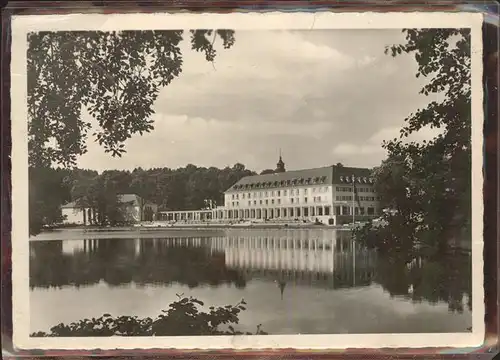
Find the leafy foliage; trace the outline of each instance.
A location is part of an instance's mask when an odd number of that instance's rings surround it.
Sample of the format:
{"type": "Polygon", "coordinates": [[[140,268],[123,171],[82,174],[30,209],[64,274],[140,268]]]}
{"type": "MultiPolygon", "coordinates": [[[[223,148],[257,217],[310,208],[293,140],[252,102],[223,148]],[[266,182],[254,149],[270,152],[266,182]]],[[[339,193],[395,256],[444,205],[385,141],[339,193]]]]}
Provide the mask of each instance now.
{"type": "MultiPolygon", "coordinates": [[[[100,145],[113,156],[119,156],[125,152],[124,142],[133,135],[151,131],[154,127],[151,117],[154,113],[153,106],[160,90],[181,74],[183,61],[180,45],[184,35],[182,30],[156,31],[125,31],[115,32],[83,31],[36,32],[28,34],[28,71],[29,159],[32,166],[48,166],[55,163],[65,166],[73,166],[78,156],[86,153],[86,142],[91,125],[82,118],[83,109],[98,121],[99,129],[93,134],[100,145]]],[[[218,36],[227,50],[234,44],[234,32],[230,30],[191,30],[190,43],[193,50],[205,54],[206,61],[214,61],[216,54],[214,43],[218,36]]]]}
{"type": "Polygon", "coordinates": [[[30,205],[29,218],[29,225],[30,236],[39,233],[44,226],[51,226],[59,224],[63,219],[61,209],[61,205],[71,201],[71,177],[96,176],[98,172],[87,170],[75,169],[71,170],[67,169],[55,169],[47,167],[29,167],[29,201],[30,205]]]}
{"type": "MultiPolygon", "coordinates": [[[[205,306],[203,302],[192,297],[188,298],[178,294],[179,300],[170,304],[168,310],[162,310],[162,314],[153,319],[148,317],[141,319],[136,316],[125,316],[113,317],[108,313],[98,318],[86,319],[66,325],[61,323],[51,328],[51,333],[39,332],[34,333],[30,336],[41,337],[66,337],[89,336],[174,336],[213,335],[253,335],[249,332],[240,332],[232,326],[239,323],[238,314],[246,309],[244,299],[235,305],[227,305],[223,307],[210,307],[208,312],[200,311],[199,306],[205,306]]],[[[260,329],[260,324],[254,334],[262,335],[266,333],[260,329]]]]}
{"type": "Polygon", "coordinates": [[[30,225],[34,232],[40,231],[43,226],[56,224],[62,221],[61,204],[70,200],[70,195],[64,185],[63,181],[65,176],[65,172],[47,168],[29,168],[30,205],[30,225]]]}
{"type": "Polygon", "coordinates": [[[431,253],[445,251],[450,238],[461,236],[470,227],[471,205],[471,89],[470,29],[405,29],[406,43],[402,45],[396,45],[386,49],[393,57],[404,53],[413,54],[418,65],[417,77],[424,77],[430,80],[419,92],[426,96],[432,96],[438,100],[432,100],[426,108],[420,109],[405,119],[406,125],[400,130],[400,137],[383,143],[383,147],[388,151],[388,158],[374,172],[376,190],[384,201],[383,205],[392,210],[384,216],[388,224],[386,227],[364,229],[362,238],[369,242],[379,242],[383,238],[388,247],[396,245],[408,250],[422,244],[427,249],[433,249],[431,253]],[[433,139],[422,143],[404,141],[414,133],[427,127],[440,129],[441,133],[433,139]]]}
{"type": "MultiPolygon", "coordinates": [[[[91,209],[97,215],[93,222],[94,224],[103,226],[106,225],[116,225],[128,223],[132,220],[127,217],[127,207],[129,204],[123,203],[119,197],[119,190],[117,182],[112,178],[110,173],[106,173],[89,178],[84,177],[74,181],[71,190],[71,196],[75,201],[76,205],[82,209],[91,209]]],[[[89,223],[92,223],[91,218],[88,218],[89,223]]]]}

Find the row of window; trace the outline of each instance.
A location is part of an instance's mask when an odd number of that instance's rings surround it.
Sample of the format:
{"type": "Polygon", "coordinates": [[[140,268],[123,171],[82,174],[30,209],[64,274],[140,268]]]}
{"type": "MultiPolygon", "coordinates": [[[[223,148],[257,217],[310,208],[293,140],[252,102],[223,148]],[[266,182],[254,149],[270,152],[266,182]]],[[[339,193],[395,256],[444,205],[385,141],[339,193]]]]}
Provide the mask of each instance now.
{"type": "MultiPolygon", "coordinates": [[[[364,196],[356,196],[356,200],[363,201],[380,201],[380,197],[364,196]]],[[[350,196],[336,196],[336,200],[339,201],[352,201],[354,197],[350,196]]]]}
{"type": "MultiPolygon", "coordinates": [[[[321,207],[301,207],[283,208],[265,209],[261,211],[260,209],[234,210],[229,210],[228,215],[229,218],[253,217],[262,218],[260,217],[268,218],[291,217],[334,215],[352,215],[352,207],[340,206],[333,207],[329,206],[321,207]]],[[[376,215],[376,209],[373,207],[355,207],[354,209],[355,215],[376,215]]]]}
{"type": "MultiPolygon", "coordinates": [[[[353,192],[353,188],[351,187],[336,187],[336,191],[339,192],[353,192]]],[[[356,191],[360,193],[365,192],[373,192],[373,189],[371,188],[366,188],[360,187],[362,188],[356,188],[356,191]]]]}
{"type": "MultiPolygon", "coordinates": [[[[266,210],[262,210],[266,213],[254,213],[255,210],[253,210],[249,213],[250,210],[240,210],[244,216],[247,215],[253,216],[252,215],[258,216],[259,214],[267,218],[292,217],[297,217],[306,216],[304,217],[313,216],[317,216],[330,215],[331,211],[330,205],[325,207],[311,208],[306,207],[302,208],[301,207],[293,208],[279,208],[266,210]]],[[[240,214],[236,213],[236,217],[240,214]]],[[[235,210],[236,212],[239,210],[235,210]]]]}
{"type": "MultiPolygon", "coordinates": [[[[264,200],[249,200],[247,204],[248,206],[265,205],[282,205],[282,199],[266,199],[264,200]]],[[[380,197],[366,196],[357,196],[354,200],[361,201],[380,201],[380,197]]],[[[353,196],[336,196],[336,201],[353,201],[353,196]]],[[[312,203],[321,203],[324,199],[320,196],[316,196],[312,198],[312,203]]],[[[290,204],[299,204],[301,203],[299,198],[290,198],[289,201],[290,204]]],[[[231,203],[232,207],[239,206],[239,201],[232,201],[231,203]]],[[[302,203],[305,204],[309,203],[308,197],[304,197],[302,203]]]]}
{"type": "MultiPolygon", "coordinates": [[[[237,184],[232,187],[236,190],[243,189],[267,188],[269,187],[278,187],[302,185],[323,184],[327,181],[327,176],[320,176],[322,177],[297,178],[285,180],[278,181],[266,181],[244,184],[237,184]]],[[[340,176],[340,182],[345,183],[349,183],[356,182],[362,184],[373,184],[375,179],[364,177],[340,176]]]]}
{"type": "MultiPolygon", "coordinates": [[[[267,199],[263,200],[258,200],[260,201],[254,200],[249,200],[247,204],[250,206],[259,204],[260,205],[267,205],[272,204],[272,205],[276,204],[279,205],[282,203],[281,199],[267,199]]],[[[290,198],[290,204],[298,204],[300,203],[299,198],[290,198]]],[[[321,196],[315,196],[317,197],[313,197],[313,202],[316,203],[321,203],[322,199],[321,196]]],[[[231,203],[232,207],[239,206],[239,201],[232,201],[231,203]]],[[[303,203],[306,204],[308,203],[308,199],[309,198],[305,197],[303,199],[303,203]]]]}
{"type": "Polygon", "coordinates": [[[300,189],[278,190],[273,191],[257,192],[250,193],[232,194],[232,200],[239,199],[241,194],[241,199],[260,198],[265,197],[296,196],[301,194],[307,195],[309,190],[313,193],[324,193],[328,192],[328,187],[316,187],[308,189],[309,188],[300,189]]]}
{"type": "Polygon", "coordinates": [[[297,178],[285,180],[277,181],[267,181],[245,184],[238,184],[234,185],[233,189],[240,189],[272,187],[288,186],[295,185],[314,184],[325,183],[327,178],[326,176],[320,176],[322,177],[297,178]]]}

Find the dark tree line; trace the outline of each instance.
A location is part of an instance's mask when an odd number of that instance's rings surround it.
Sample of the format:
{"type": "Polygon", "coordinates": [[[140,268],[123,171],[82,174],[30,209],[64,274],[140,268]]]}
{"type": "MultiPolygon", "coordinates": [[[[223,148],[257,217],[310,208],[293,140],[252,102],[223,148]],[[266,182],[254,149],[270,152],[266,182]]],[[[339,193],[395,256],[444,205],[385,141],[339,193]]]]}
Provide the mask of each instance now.
{"type": "Polygon", "coordinates": [[[223,192],[243,177],[256,174],[253,171],[246,169],[244,165],[238,163],[231,167],[221,169],[214,167],[206,168],[193,165],[175,169],[167,168],[156,168],[145,170],[141,168],[137,168],[132,171],[113,170],[105,171],[100,174],[93,170],[71,169],[55,169],[46,167],[30,168],[30,230],[32,234],[38,233],[42,227],[57,224],[62,220],[61,206],[71,201],[77,201],[77,206],[95,208],[102,218],[98,219],[99,224],[108,223],[112,224],[124,221],[117,195],[122,194],[136,194],[146,201],[154,203],[162,210],[174,209],[179,210],[194,210],[206,207],[206,200],[212,200],[212,204],[223,205],[223,192]]]}

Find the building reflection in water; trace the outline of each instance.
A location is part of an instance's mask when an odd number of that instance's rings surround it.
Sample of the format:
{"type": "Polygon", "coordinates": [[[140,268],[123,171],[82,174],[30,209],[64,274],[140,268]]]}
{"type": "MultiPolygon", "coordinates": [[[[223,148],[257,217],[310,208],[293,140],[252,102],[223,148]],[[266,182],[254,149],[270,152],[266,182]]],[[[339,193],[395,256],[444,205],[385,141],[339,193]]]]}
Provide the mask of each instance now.
{"type": "Polygon", "coordinates": [[[62,242],[62,253],[70,255],[79,252],[86,252],[88,243],[90,241],[86,240],[74,240],[70,241],[66,241],[62,242]]]}
{"type": "Polygon", "coordinates": [[[276,230],[268,231],[254,231],[251,236],[229,235],[225,237],[217,237],[212,240],[211,251],[224,254],[226,266],[231,269],[236,269],[244,273],[247,278],[269,279],[275,281],[282,291],[288,282],[319,285],[325,287],[348,287],[369,285],[374,276],[376,253],[372,250],[368,250],[359,246],[352,240],[350,232],[344,231],[327,231],[297,230],[281,230],[278,235],[276,230]]]}

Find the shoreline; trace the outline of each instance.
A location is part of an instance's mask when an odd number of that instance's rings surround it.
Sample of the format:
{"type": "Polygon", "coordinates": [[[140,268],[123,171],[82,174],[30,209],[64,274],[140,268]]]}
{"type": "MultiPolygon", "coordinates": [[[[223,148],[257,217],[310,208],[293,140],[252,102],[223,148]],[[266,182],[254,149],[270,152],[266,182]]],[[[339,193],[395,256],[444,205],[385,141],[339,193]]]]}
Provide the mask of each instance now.
{"type": "MultiPolygon", "coordinates": [[[[266,224],[262,223],[249,225],[245,224],[240,225],[220,224],[176,224],[172,226],[137,226],[97,227],[85,226],[61,227],[43,230],[39,235],[29,237],[29,241],[68,240],[82,239],[82,234],[85,239],[114,239],[118,238],[127,239],[133,239],[141,237],[149,237],[153,238],[167,234],[170,236],[183,237],[201,236],[199,232],[204,232],[209,231],[214,233],[218,233],[222,236],[229,230],[321,230],[344,231],[352,231],[352,226],[333,225],[297,224],[266,224]],[[57,234],[64,234],[64,237],[57,236],[57,234]]],[[[470,254],[472,250],[470,247],[462,244],[454,244],[449,247],[449,251],[456,252],[466,253],[470,254]]]]}
{"type": "Polygon", "coordinates": [[[245,226],[234,226],[226,224],[213,224],[208,226],[204,226],[199,224],[183,224],[169,227],[164,226],[150,227],[152,226],[107,227],[86,227],[82,226],[53,228],[49,230],[47,229],[35,236],[30,236],[29,241],[63,240],[90,239],[131,239],[143,237],[160,237],[165,235],[179,237],[203,236],[205,232],[218,233],[222,236],[228,231],[235,230],[315,230],[346,231],[351,229],[346,227],[319,225],[310,224],[285,226],[281,224],[256,224],[245,226]]]}
{"type": "Polygon", "coordinates": [[[82,230],[85,232],[104,232],[127,231],[153,231],[176,230],[201,230],[214,229],[218,230],[229,229],[323,229],[346,230],[350,230],[353,226],[335,225],[327,225],[323,224],[319,225],[313,224],[292,224],[288,223],[282,224],[273,223],[261,224],[256,223],[252,224],[208,224],[176,224],[168,226],[126,226],[106,227],[80,226],[56,227],[48,229],[44,229],[43,233],[57,232],[62,231],[69,231],[82,230]]]}

